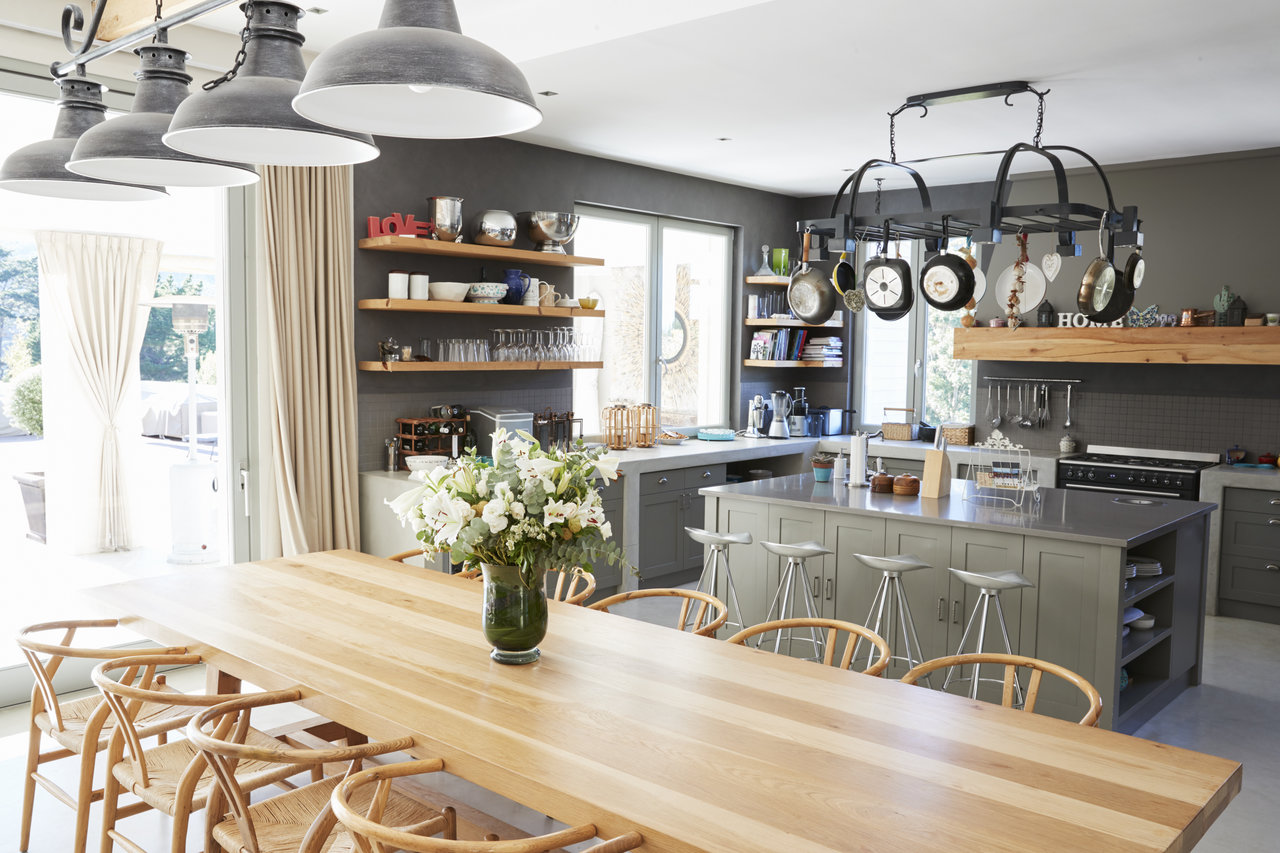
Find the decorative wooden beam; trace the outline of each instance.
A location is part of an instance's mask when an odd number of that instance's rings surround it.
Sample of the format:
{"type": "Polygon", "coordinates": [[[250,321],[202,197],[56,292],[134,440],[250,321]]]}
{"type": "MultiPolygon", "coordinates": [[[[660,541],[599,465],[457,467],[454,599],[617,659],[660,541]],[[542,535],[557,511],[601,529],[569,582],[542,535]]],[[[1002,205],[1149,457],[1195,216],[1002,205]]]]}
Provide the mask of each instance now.
{"type": "Polygon", "coordinates": [[[953,357],[959,359],[1112,363],[1214,364],[1280,364],[1280,328],[1273,327],[1075,328],[984,328],[954,329],[953,357]]]}
{"type": "MultiPolygon", "coordinates": [[[[98,0],[94,0],[92,5],[95,9],[103,3],[107,3],[97,37],[101,41],[112,41],[152,22],[155,18],[155,0],[98,0]]],[[[163,13],[165,17],[196,5],[202,0],[166,0],[163,4],[163,13]]]]}

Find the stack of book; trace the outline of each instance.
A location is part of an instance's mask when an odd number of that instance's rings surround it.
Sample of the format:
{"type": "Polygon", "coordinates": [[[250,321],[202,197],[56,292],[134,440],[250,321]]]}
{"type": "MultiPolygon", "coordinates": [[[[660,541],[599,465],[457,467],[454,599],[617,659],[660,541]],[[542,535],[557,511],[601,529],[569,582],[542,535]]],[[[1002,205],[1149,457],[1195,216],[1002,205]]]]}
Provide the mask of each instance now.
{"type": "Polygon", "coordinates": [[[842,339],[838,337],[811,337],[808,329],[790,329],[784,328],[756,332],[753,336],[749,358],[753,360],[794,361],[842,361],[842,339]]]}
{"type": "Polygon", "coordinates": [[[801,359],[807,361],[842,361],[842,339],[838,336],[808,337],[801,351],[801,359]]]}

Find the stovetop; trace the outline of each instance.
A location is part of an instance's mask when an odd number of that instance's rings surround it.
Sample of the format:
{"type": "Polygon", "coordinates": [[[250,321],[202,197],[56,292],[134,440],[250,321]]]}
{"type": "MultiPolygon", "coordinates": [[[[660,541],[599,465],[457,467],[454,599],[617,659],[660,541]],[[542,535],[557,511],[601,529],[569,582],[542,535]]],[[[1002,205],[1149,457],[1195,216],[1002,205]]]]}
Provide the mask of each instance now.
{"type": "Polygon", "coordinates": [[[1195,472],[1219,463],[1216,454],[1093,445],[1089,445],[1084,453],[1061,458],[1061,462],[1096,464],[1102,466],[1152,469],[1195,472]]]}

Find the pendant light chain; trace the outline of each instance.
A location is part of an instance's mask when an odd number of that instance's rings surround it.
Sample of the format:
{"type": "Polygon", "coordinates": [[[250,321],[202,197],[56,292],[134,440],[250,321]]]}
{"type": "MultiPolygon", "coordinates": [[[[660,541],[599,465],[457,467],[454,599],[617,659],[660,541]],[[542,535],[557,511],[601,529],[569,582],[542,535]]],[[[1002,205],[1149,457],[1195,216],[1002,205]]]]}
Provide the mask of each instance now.
{"type": "MultiPolygon", "coordinates": [[[[235,77],[246,59],[247,45],[250,38],[250,27],[254,2],[244,2],[245,24],[241,31],[241,46],[235,58],[232,68],[218,78],[207,82],[202,85],[203,90],[210,91],[231,80],[235,77]]],[[[157,0],[158,5],[163,0],[157,0]]]]}
{"type": "MultiPolygon", "coordinates": [[[[890,163],[896,163],[896,113],[890,113],[890,132],[889,137],[890,163]]],[[[879,212],[877,207],[877,213],[879,212]]]]}
{"type": "Polygon", "coordinates": [[[1043,129],[1045,105],[1045,93],[1036,92],[1038,100],[1037,120],[1033,143],[1036,148],[1041,148],[1041,137],[1043,129]]]}
{"type": "MultiPolygon", "coordinates": [[[[152,44],[167,44],[167,31],[163,29],[157,29],[156,33],[153,35],[152,44]]],[[[156,0],[154,21],[158,24],[162,21],[163,13],[163,0],[156,0]]]]}

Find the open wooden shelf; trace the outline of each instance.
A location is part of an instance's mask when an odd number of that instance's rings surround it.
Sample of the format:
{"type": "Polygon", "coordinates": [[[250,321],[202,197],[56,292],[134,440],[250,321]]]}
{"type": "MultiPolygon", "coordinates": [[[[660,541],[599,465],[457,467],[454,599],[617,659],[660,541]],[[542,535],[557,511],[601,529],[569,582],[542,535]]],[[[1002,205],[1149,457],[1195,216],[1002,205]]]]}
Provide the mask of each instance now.
{"type": "Polygon", "coordinates": [[[748,284],[789,285],[791,280],[789,276],[747,276],[744,281],[748,284]]]}
{"type": "Polygon", "coordinates": [[[570,362],[566,361],[524,362],[481,361],[475,362],[445,362],[423,361],[399,362],[359,361],[358,370],[374,372],[471,372],[512,371],[537,371],[591,369],[599,369],[603,367],[603,362],[570,362]]]}
{"type": "Polygon", "coordinates": [[[790,319],[749,318],[744,320],[745,326],[777,328],[785,327],[792,328],[831,328],[838,329],[843,328],[843,322],[829,321],[823,324],[810,324],[798,319],[790,319]]]}
{"type": "Polygon", "coordinates": [[[361,239],[358,244],[360,249],[456,257],[519,262],[558,267],[589,266],[604,266],[605,260],[548,252],[525,250],[468,243],[445,242],[423,237],[383,236],[361,239]]]}
{"type": "Polygon", "coordinates": [[[743,363],[745,367],[791,368],[840,368],[844,366],[843,361],[796,361],[745,359],[743,363]]]}
{"type": "Polygon", "coordinates": [[[1180,327],[1148,328],[1093,327],[1081,328],[958,328],[953,331],[953,358],[1004,361],[1183,364],[1241,364],[1280,365],[1280,327],[1244,327],[1180,327]]]}
{"type": "Polygon", "coordinates": [[[390,311],[509,316],[576,317],[605,317],[603,309],[591,309],[475,303],[440,300],[380,299],[359,299],[356,306],[363,310],[390,311]]]}

